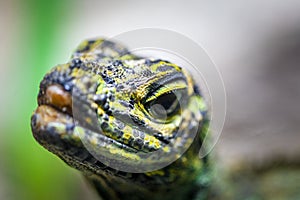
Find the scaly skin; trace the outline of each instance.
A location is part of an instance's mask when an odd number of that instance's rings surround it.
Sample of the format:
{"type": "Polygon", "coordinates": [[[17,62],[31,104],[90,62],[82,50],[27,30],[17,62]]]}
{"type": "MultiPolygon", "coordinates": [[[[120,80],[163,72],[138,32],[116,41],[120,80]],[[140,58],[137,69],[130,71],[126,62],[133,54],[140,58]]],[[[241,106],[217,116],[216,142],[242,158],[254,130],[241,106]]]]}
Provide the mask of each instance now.
{"type": "Polygon", "coordinates": [[[56,66],[42,80],[38,97],[38,107],[32,116],[31,124],[34,137],[44,147],[61,158],[69,165],[83,172],[88,179],[95,187],[102,199],[176,199],[203,199],[207,197],[210,174],[208,158],[199,159],[198,155],[203,139],[206,135],[208,122],[206,114],[206,107],[203,99],[188,72],[175,64],[162,60],[151,59],[135,56],[122,46],[107,40],[99,39],[86,41],[79,46],[68,63],[56,66]]]}

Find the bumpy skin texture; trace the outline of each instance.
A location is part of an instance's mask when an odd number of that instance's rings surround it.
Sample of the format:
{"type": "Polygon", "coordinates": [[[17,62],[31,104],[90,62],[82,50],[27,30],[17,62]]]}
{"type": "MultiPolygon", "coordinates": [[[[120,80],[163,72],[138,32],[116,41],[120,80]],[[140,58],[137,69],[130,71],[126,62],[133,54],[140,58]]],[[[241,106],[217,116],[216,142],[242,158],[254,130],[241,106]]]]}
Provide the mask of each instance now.
{"type": "Polygon", "coordinates": [[[32,131],[35,138],[40,144],[63,160],[69,165],[83,172],[91,183],[95,186],[100,196],[105,199],[205,199],[207,194],[210,174],[208,158],[199,159],[198,155],[203,139],[206,135],[208,122],[206,114],[207,110],[203,99],[188,72],[176,65],[167,61],[140,57],[132,54],[124,47],[119,44],[102,39],[84,41],[79,46],[68,63],[56,66],[42,80],[38,97],[38,107],[32,116],[31,123],[32,131]]]}

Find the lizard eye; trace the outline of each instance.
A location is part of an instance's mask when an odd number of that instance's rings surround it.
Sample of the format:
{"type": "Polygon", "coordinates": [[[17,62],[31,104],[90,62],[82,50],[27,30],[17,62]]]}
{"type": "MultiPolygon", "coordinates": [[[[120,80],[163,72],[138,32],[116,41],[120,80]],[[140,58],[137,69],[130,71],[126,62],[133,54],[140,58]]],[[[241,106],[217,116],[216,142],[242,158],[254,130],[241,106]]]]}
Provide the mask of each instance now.
{"type": "Polygon", "coordinates": [[[145,106],[148,111],[152,116],[153,117],[157,119],[168,119],[173,116],[179,113],[180,109],[180,100],[182,96],[180,92],[170,91],[168,92],[163,94],[157,97],[149,102],[147,102],[145,106]]]}

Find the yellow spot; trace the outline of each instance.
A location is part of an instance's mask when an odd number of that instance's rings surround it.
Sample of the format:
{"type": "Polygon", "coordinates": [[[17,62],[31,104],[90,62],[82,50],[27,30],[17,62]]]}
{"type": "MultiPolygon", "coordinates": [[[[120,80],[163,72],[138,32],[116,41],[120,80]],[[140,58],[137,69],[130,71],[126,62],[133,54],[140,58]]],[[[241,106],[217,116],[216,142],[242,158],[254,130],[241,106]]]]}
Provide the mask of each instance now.
{"type": "Polygon", "coordinates": [[[84,129],[83,129],[80,127],[76,126],[74,130],[74,134],[71,135],[71,139],[78,142],[81,141],[81,138],[84,137],[85,133],[84,129]]]}
{"type": "Polygon", "coordinates": [[[135,161],[141,160],[139,159],[141,158],[136,155],[128,153],[125,153],[123,150],[122,152],[122,156],[131,160],[137,160],[135,161]]]}
{"type": "Polygon", "coordinates": [[[104,112],[99,106],[97,110],[98,115],[103,115],[104,113],[104,112]]]}
{"type": "Polygon", "coordinates": [[[150,136],[146,135],[144,139],[145,142],[149,142],[150,140],[150,136]]]}
{"type": "Polygon", "coordinates": [[[159,149],[161,147],[160,142],[156,140],[154,143],[154,147],[157,149],[159,149]]]}
{"type": "Polygon", "coordinates": [[[134,58],[134,56],[130,54],[127,54],[119,58],[122,60],[130,60],[134,58]]]}
{"type": "Polygon", "coordinates": [[[167,146],[166,145],[163,149],[163,151],[167,153],[170,152],[170,148],[167,146]]]}
{"type": "Polygon", "coordinates": [[[150,138],[149,145],[149,146],[153,146],[153,138],[150,138]]]}
{"type": "Polygon", "coordinates": [[[94,137],[93,138],[92,137],[90,141],[93,146],[96,146],[97,144],[97,139],[98,138],[94,137]]]}
{"type": "Polygon", "coordinates": [[[120,151],[119,150],[115,148],[112,148],[109,150],[111,154],[120,154],[120,151]]]}
{"type": "Polygon", "coordinates": [[[148,176],[154,176],[155,175],[164,176],[165,174],[163,170],[158,170],[156,171],[146,172],[145,174],[148,176]]]}
{"type": "Polygon", "coordinates": [[[91,106],[94,110],[95,109],[99,107],[98,106],[96,103],[92,103],[91,106]]]}
{"type": "Polygon", "coordinates": [[[109,150],[111,154],[119,155],[123,158],[126,158],[131,160],[138,161],[140,160],[140,157],[134,154],[125,152],[125,151],[115,148],[110,148],[109,150]]]}
{"type": "Polygon", "coordinates": [[[92,120],[90,117],[88,117],[84,120],[89,124],[91,124],[92,120]]]}
{"type": "Polygon", "coordinates": [[[122,139],[129,140],[132,136],[132,129],[130,127],[126,126],[123,130],[124,133],[122,137],[124,138],[122,139]]]}
{"type": "Polygon", "coordinates": [[[123,137],[123,139],[129,140],[131,138],[131,134],[129,133],[124,133],[122,137],[123,137]]]}

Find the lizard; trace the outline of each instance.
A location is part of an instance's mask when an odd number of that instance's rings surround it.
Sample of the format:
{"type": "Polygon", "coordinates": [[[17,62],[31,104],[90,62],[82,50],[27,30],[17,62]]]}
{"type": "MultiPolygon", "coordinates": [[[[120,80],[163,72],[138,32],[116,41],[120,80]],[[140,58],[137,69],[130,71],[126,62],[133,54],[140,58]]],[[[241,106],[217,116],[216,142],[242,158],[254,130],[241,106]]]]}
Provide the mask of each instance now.
{"type": "Polygon", "coordinates": [[[38,96],[38,106],[31,118],[31,127],[34,138],[45,148],[56,155],[70,166],[82,172],[90,183],[94,186],[102,199],[122,200],[154,199],[206,199],[209,194],[209,189],[211,173],[211,163],[208,155],[200,160],[198,153],[208,132],[209,123],[208,108],[205,99],[190,73],[184,68],[166,60],[142,57],[131,53],[127,48],[120,44],[110,40],[100,38],[83,41],[76,49],[67,63],[56,66],[45,75],[40,84],[38,96]]]}

